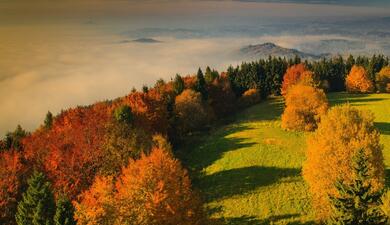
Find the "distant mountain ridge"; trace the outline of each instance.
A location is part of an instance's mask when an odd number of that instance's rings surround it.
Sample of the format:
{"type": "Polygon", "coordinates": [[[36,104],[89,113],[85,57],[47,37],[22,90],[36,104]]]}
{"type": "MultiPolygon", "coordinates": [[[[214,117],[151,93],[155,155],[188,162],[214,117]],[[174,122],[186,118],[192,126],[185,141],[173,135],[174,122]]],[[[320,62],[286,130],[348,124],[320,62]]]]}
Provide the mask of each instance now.
{"type": "Polygon", "coordinates": [[[329,54],[323,54],[317,55],[303,52],[295,49],[285,48],[277,45],[273,43],[268,42],[266,43],[254,45],[249,45],[244,47],[240,49],[241,54],[243,54],[246,56],[260,58],[266,58],[269,56],[279,57],[292,58],[296,56],[298,56],[303,59],[314,60],[316,60],[324,57],[328,57],[331,55],[329,54]]]}

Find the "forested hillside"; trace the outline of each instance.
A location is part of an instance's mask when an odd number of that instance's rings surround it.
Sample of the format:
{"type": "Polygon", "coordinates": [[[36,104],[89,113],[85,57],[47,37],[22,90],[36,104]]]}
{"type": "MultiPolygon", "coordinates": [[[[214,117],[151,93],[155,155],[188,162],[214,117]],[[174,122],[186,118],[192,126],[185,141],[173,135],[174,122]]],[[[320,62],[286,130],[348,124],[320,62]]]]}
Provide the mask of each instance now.
{"type": "MultiPolygon", "coordinates": [[[[302,62],[300,58],[291,59],[273,58],[242,64],[236,67],[231,66],[224,72],[219,72],[208,67],[203,71],[199,68],[196,74],[184,76],[177,75],[170,81],[158,80],[154,86],[145,86],[140,90],[132,90],[128,95],[112,100],[64,110],[56,116],[49,112],[39,128],[30,132],[19,126],[0,141],[0,224],[142,224],[206,224],[210,222],[210,209],[202,207],[204,202],[218,210],[221,205],[231,207],[237,204],[229,197],[255,191],[261,184],[276,198],[282,202],[266,202],[259,194],[254,198],[243,197],[251,211],[233,211],[225,215],[235,217],[242,212],[249,216],[258,215],[263,219],[268,215],[280,216],[272,210],[295,214],[310,208],[305,184],[299,174],[304,156],[303,152],[297,153],[293,150],[302,145],[303,132],[316,132],[322,129],[321,121],[335,102],[360,101],[353,99],[333,98],[337,94],[331,94],[330,105],[325,93],[345,91],[358,94],[390,92],[389,58],[374,55],[370,58],[364,57],[336,58],[302,62]],[[262,131],[251,136],[262,135],[264,144],[272,146],[264,152],[258,148],[242,152],[241,156],[248,157],[242,162],[252,167],[237,166],[229,159],[222,163],[228,153],[231,147],[245,149],[253,144],[239,138],[229,143],[215,142],[209,144],[207,152],[188,151],[186,145],[198,135],[210,131],[239,112],[262,101],[245,119],[264,119],[253,129],[251,124],[234,127],[232,133],[262,131]],[[297,199],[291,201],[278,195],[289,195],[290,187],[297,199]],[[197,173],[204,168],[211,177],[199,178],[197,173]],[[268,187],[276,181],[286,182],[275,189],[268,187]],[[226,169],[237,169],[243,167],[241,172],[222,172],[226,169]],[[280,151],[278,145],[292,147],[287,151],[280,151]],[[273,176],[260,176],[264,170],[273,176]],[[261,208],[265,211],[258,214],[252,212],[261,208]],[[178,159],[185,159],[184,167],[178,159]],[[195,187],[190,183],[194,175],[195,187]],[[268,203],[268,208],[257,207],[268,203]],[[222,174],[210,175],[220,170],[222,174]],[[207,160],[217,160],[220,164],[207,160]],[[270,135],[274,132],[281,136],[270,135]],[[220,151],[226,147],[226,153],[220,151]]],[[[372,135],[373,142],[360,146],[358,140],[355,147],[367,148],[366,156],[378,154],[378,166],[368,165],[370,170],[377,171],[372,183],[376,191],[382,190],[384,181],[380,147],[376,140],[372,119],[351,109],[344,109],[340,112],[354,117],[352,126],[367,128],[367,136],[372,135]]],[[[388,132],[387,115],[385,110],[383,120],[375,124],[383,132],[388,132]]],[[[386,99],[388,94],[373,94],[367,101],[386,99]]],[[[318,217],[307,216],[308,220],[323,221],[329,217],[326,213],[318,217]]],[[[370,109],[383,111],[383,106],[374,106],[370,109]]],[[[218,215],[224,215],[222,208],[218,215]]],[[[308,178],[309,185],[314,182],[308,178]]]]}

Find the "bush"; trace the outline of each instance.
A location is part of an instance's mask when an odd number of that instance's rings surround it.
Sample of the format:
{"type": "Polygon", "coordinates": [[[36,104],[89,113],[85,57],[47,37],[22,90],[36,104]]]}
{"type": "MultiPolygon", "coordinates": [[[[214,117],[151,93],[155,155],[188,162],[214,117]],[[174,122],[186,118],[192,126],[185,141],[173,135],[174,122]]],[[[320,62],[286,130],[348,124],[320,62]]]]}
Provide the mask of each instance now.
{"type": "Polygon", "coordinates": [[[373,191],[381,190],[384,185],[384,167],[382,151],[382,147],[380,144],[380,135],[374,126],[372,113],[355,109],[348,105],[334,106],[321,120],[315,133],[308,138],[307,144],[306,161],[303,166],[303,176],[305,180],[309,185],[309,190],[312,196],[312,205],[314,209],[318,220],[327,220],[331,215],[331,206],[328,196],[334,196],[338,193],[334,185],[339,179],[349,184],[356,178],[352,166],[352,158],[359,149],[364,149],[364,152],[367,156],[369,174],[371,178],[367,181],[372,185],[373,191]]]}
{"type": "Polygon", "coordinates": [[[246,91],[245,91],[240,99],[240,106],[245,107],[247,107],[255,104],[260,102],[261,101],[261,97],[260,92],[258,89],[250,89],[246,91]]]}
{"type": "Polygon", "coordinates": [[[325,114],[328,108],[328,102],[326,96],[322,90],[314,88],[314,87],[302,84],[297,84],[290,88],[286,96],[285,101],[286,106],[282,116],[282,127],[285,129],[290,130],[311,131],[317,128],[317,125],[320,120],[321,116],[325,114]]]}
{"type": "Polygon", "coordinates": [[[390,66],[389,66],[382,68],[382,70],[377,74],[376,79],[376,86],[378,91],[381,92],[386,93],[390,93],[390,66]]]}
{"type": "Polygon", "coordinates": [[[368,74],[364,68],[365,67],[359,66],[353,66],[349,74],[346,78],[346,88],[348,92],[353,93],[370,93],[374,91],[374,87],[372,82],[370,79],[368,74]]]}

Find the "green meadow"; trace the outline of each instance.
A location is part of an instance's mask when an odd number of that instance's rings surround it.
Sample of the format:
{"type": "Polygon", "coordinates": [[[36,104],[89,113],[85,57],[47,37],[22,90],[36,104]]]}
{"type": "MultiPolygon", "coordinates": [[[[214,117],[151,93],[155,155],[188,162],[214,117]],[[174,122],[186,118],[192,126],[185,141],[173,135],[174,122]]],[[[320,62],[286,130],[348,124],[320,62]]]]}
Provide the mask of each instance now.
{"type": "MultiPolygon", "coordinates": [[[[270,99],[243,111],[234,116],[227,125],[220,126],[205,134],[193,138],[186,146],[186,155],[181,157],[185,165],[190,171],[195,188],[199,190],[204,198],[206,208],[211,218],[218,224],[235,224],[239,225],[254,224],[312,224],[314,219],[307,187],[301,175],[301,168],[305,159],[306,137],[309,133],[284,131],[281,127],[280,117],[284,107],[282,97],[270,99]]],[[[390,94],[357,95],[342,93],[332,93],[327,96],[331,105],[348,103],[360,109],[370,110],[376,115],[375,124],[382,134],[381,139],[384,149],[385,163],[390,170],[390,94]]],[[[388,175],[390,182],[390,171],[388,175]]]]}

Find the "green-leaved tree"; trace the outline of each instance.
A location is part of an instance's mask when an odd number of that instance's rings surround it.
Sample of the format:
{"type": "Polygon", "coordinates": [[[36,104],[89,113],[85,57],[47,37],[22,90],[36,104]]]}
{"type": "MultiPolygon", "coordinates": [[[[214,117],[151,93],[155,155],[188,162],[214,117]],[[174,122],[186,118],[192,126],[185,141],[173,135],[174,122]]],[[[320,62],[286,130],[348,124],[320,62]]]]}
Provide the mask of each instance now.
{"type": "Polygon", "coordinates": [[[76,223],[74,219],[74,208],[72,204],[69,200],[69,199],[64,196],[60,196],[58,200],[57,201],[56,212],[54,216],[54,225],[76,225],[76,223]]]}
{"type": "Polygon", "coordinates": [[[23,193],[22,200],[18,203],[17,210],[15,218],[18,225],[53,225],[53,218],[55,211],[55,206],[54,197],[50,189],[50,182],[46,181],[45,176],[41,173],[35,171],[32,176],[28,181],[28,187],[25,193],[23,193]]]}
{"type": "Polygon", "coordinates": [[[355,171],[355,178],[353,182],[349,184],[344,183],[340,181],[335,184],[338,191],[338,196],[329,198],[333,208],[333,215],[328,222],[328,224],[337,225],[373,225],[386,224],[386,218],[380,209],[382,192],[378,191],[373,191],[371,185],[367,181],[370,177],[367,162],[367,157],[364,150],[360,149],[354,157],[353,163],[353,167],[355,171]]]}

